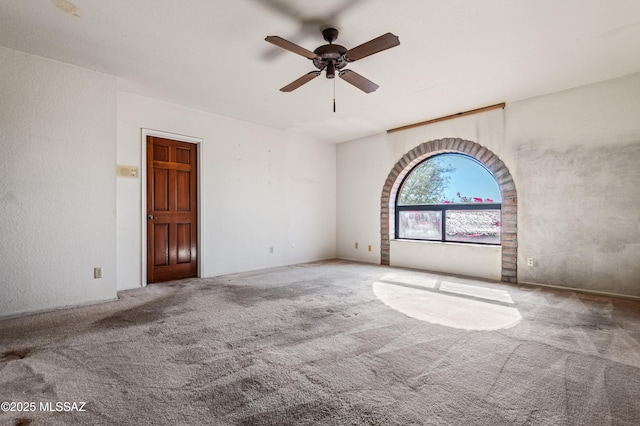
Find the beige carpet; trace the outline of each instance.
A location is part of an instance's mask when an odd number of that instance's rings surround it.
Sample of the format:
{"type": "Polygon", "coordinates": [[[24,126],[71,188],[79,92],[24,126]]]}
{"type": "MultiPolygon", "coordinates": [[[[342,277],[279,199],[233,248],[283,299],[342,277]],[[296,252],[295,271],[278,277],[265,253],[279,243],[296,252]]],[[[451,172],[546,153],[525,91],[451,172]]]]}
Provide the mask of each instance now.
{"type": "Polygon", "coordinates": [[[121,293],[119,301],[0,321],[0,401],[11,402],[0,415],[0,424],[65,425],[192,425],[205,424],[290,425],[640,425],[640,302],[456,278],[413,271],[338,261],[328,261],[219,277],[161,284],[121,293]]]}

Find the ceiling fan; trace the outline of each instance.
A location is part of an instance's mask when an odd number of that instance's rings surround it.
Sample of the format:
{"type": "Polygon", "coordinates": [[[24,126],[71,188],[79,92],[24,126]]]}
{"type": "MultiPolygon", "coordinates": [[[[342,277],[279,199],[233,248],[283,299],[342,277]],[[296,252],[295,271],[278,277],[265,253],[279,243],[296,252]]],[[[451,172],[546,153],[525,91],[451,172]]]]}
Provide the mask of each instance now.
{"type": "Polygon", "coordinates": [[[310,59],[317,69],[306,74],[280,89],[283,92],[290,92],[309,82],[320,75],[324,69],[327,79],[334,79],[337,71],[340,78],[367,93],[375,91],[379,86],[356,72],[345,68],[349,62],[350,63],[382,51],[400,45],[399,38],[391,33],[387,33],[351,49],[332,43],[338,38],[338,30],[334,28],[327,28],[322,31],[323,37],[329,43],[319,47],[312,52],[296,44],[277,36],[267,36],[265,40],[279,47],[310,59]]]}

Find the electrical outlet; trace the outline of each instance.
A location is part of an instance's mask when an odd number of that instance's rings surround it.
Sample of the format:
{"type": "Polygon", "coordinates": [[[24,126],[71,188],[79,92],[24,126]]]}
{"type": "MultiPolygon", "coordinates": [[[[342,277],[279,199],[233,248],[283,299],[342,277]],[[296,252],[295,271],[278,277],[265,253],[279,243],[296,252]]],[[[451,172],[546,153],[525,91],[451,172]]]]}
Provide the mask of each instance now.
{"type": "Polygon", "coordinates": [[[368,245],[368,251],[371,252],[372,250],[372,245],[368,245]]]}
{"type": "Polygon", "coordinates": [[[355,249],[358,249],[358,242],[355,242],[355,249]]]}
{"type": "Polygon", "coordinates": [[[94,270],[94,279],[98,279],[102,278],[102,268],[100,267],[95,267],[94,270]]]}
{"type": "Polygon", "coordinates": [[[269,247],[269,253],[273,254],[274,252],[274,247],[269,247]]]}
{"type": "Polygon", "coordinates": [[[534,266],[534,258],[527,258],[527,266],[532,267],[534,266]]]}

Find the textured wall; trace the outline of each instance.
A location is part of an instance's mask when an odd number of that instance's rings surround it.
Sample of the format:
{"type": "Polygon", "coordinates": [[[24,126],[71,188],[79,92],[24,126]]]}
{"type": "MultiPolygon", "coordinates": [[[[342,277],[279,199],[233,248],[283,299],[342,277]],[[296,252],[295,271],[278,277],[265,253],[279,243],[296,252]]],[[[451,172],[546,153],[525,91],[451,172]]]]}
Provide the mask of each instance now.
{"type": "MultiPolygon", "coordinates": [[[[340,257],[378,263],[380,258],[353,248],[353,241],[376,241],[379,237],[380,214],[377,206],[384,181],[394,165],[403,155],[423,142],[449,137],[471,140],[490,149],[505,163],[513,177],[518,194],[517,261],[518,281],[567,287],[599,292],[640,296],[640,166],[640,73],[630,76],[508,104],[505,109],[461,118],[391,134],[382,134],[338,145],[338,253],[340,257]],[[527,258],[534,258],[534,266],[527,266],[527,258]]],[[[443,257],[442,270],[465,273],[465,257],[443,257]]],[[[395,254],[409,257],[404,248],[395,254]]],[[[391,245],[391,260],[395,256],[391,245]]],[[[417,263],[414,252],[412,264],[417,263]]]]}
{"type": "Polygon", "coordinates": [[[640,146],[640,73],[631,76],[516,103],[510,108],[506,129],[516,167],[516,177],[521,205],[519,211],[519,267],[520,281],[574,287],[583,289],[640,296],[640,146]],[[534,258],[534,267],[526,267],[526,258],[534,258]]]}
{"type": "Polygon", "coordinates": [[[115,123],[116,117],[115,78],[101,74],[0,47],[0,153],[0,317],[20,313],[116,298],[115,264],[115,123]],[[103,267],[103,279],[93,279],[93,267],[103,267]]]}

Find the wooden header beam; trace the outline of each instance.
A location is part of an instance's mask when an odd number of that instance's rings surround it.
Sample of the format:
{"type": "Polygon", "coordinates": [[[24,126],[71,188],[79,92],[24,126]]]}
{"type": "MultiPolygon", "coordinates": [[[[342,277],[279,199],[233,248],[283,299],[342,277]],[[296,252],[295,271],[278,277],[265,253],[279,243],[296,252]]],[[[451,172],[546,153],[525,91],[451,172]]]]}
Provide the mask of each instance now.
{"type": "Polygon", "coordinates": [[[506,105],[505,102],[494,105],[485,107],[446,116],[417,123],[412,124],[387,130],[387,133],[391,133],[395,132],[409,129],[430,124],[442,121],[444,121],[465,116],[479,113],[501,108],[504,109],[506,105]]]}

